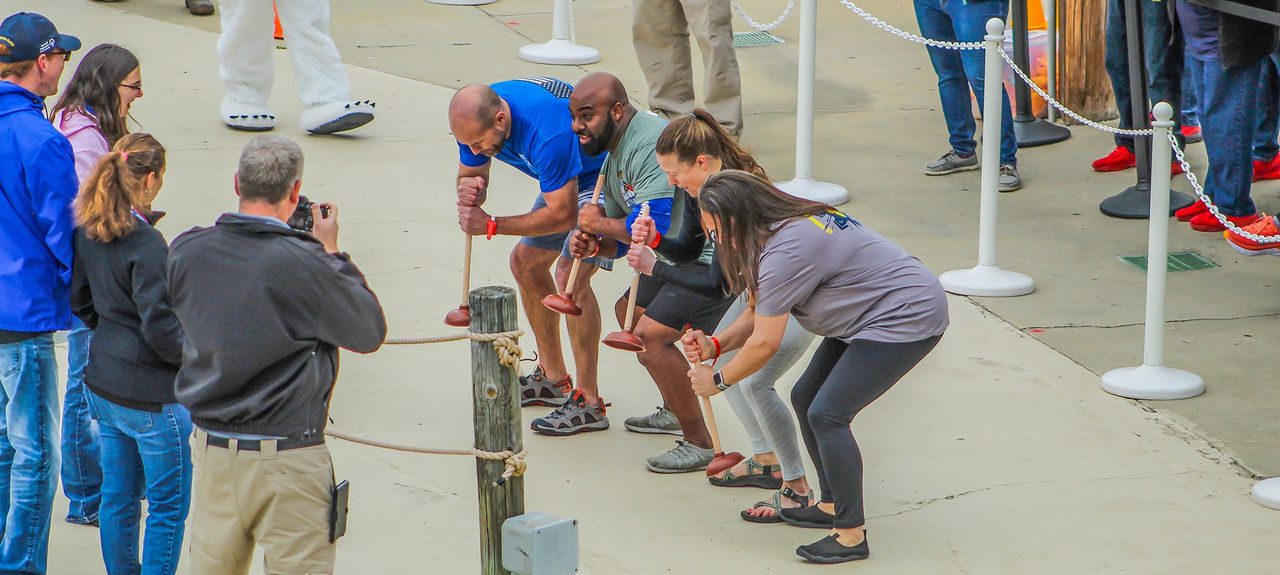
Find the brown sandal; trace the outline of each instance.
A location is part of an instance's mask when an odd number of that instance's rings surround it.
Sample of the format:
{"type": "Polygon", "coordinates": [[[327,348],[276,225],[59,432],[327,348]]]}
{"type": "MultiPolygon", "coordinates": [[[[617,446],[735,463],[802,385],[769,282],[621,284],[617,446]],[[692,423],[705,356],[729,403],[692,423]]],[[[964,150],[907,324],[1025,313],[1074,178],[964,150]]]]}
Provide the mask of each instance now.
{"type": "Polygon", "coordinates": [[[731,470],[727,470],[720,476],[709,477],[708,480],[712,485],[720,487],[754,487],[774,490],[782,487],[782,479],[774,474],[781,472],[780,465],[762,465],[751,459],[746,460],[748,472],[745,476],[736,476],[731,470]]]}
{"type": "Polygon", "coordinates": [[[753,505],[751,509],[740,512],[740,517],[749,522],[767,524],[784,522],[781,516],[782,508],[782,497],[786,497],[799,504],[799,508],[806,508],[814,504],[814,494],[812,490],[805,496],[798,495],[792,488],[782,488],[773,494],[769,500],[761,501],[753,505]],[[769,516],[759,516],[751,514],[750,511],[759,508],[771,508],[775,513],[769,516]]]}

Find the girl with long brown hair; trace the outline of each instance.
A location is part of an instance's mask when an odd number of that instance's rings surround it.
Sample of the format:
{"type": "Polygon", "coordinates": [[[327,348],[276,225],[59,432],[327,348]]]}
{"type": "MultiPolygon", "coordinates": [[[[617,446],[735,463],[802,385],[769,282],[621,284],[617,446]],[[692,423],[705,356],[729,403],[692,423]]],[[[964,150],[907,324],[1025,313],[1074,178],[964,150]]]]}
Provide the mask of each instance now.
{"type": "Polygon", "coordinates": [[[712,337],[690,331],[683,340],[688,358],[697,365],[689,373],[696,393],[706,397],[731,388],[767,364],[778,350],[790,315],[807,330],[824,338],[790,395],[802,435],[818,474],[821,499],[817,505],[782,509],[781,518],[792,525],[832,530],[830,536],[797,549],[797,554],[813,562],[836,563],[867,558],[869,553],[864,526],[861,456],[849,425],[854,417],[898,381],[933,349],[949,324],[946,296],[936,277],[906,251],[831,206],[786,195],[752,173],[725,170],[706,179],[699,197],[703,228],[716,245],[726,280],[732,289],[745,291],[752,299],[755,311],[712,337]],[[717,350],[740,350],[719,372],[699,363],[714,356],[717,350]]]}
{"type": "Polygon", "coordinates": [[[165,149],[149,134],[130,134],[121,138],[87,178],[73,206],[77,225],[71,299],[73,312],[94,332],[84,379],[90,410],[99,427],[103,476],[99,521],[102,552],[107,572],[171,575],[177,570],[190,498],[192,470],[188,437],[193,429],[188,411],[176,402],[174,381],[182,361],[183,331],[170,306],[166,280],[168,249],[164,237],[154,228],[146,210],[162,186],[165,167],[165,149]],[[146,533],[140,546],[141,496],[147,499],[146,533]]]}
{"type": "MultiPolygon", "coordinates": [[[[766,367],[726,393],[730,405],[748,433],[753,456],[732,468],[708,479],[714,485],[724,487],[754,487],[777,490],[774,495],[739,513],[744,520],[759,523],[781,523],[781,508],[807,506],[813,499],[806,477],[802,452],[797,439],[794,420],[775,388],[776,382],[804,353],[815,338],[792,320],[788,326],[778,352],[766,367]]],[[[672,120],[660,136],[655,147],[659,164],[678,188],[676,201],[682,213],[680,218],[672,217],[673,226],[665,237],[659,237],[646,222],[637,226],[633,241],[657,245],[654,250],[673,261],[685,261],[710,244],[703,233],[696,199],[706,178],[723,169],[746,170],[765,179],[767,174],[747,150],[740,145],[705,110],[696,110],[693,114],[672,120]]],[[[717,263],[712,262],[710,278],[675,277],[669,264],[658,262],[650,251],[636,248],[629,255],[629,259],[638,270],[707,294],[742,293],[730,289],[717,263]]],[[[680,432],[679,428],[664,429],[664,408],[655,413],[630,419],[626,424],[629,429],[653,432],[680,432]]],[[[721,331],[750,311],[745,296],[738,298],[718,324],[721,331]]],[[[732,353],[718,359],[728,362],[732,353]]]]}

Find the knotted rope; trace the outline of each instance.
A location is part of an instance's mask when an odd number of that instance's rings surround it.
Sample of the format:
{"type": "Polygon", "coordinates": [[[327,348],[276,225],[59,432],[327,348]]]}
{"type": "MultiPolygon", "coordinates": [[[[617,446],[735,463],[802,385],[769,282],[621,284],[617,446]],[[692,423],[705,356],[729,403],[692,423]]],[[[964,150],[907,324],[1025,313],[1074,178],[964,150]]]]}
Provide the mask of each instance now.
{"type": "Polygon", "coordinates": [[[410,345],[440,343],[467,340],[482,342],[492,342],[501,364],[506,367],[515,368],[518,364],[522,351],[515,340],[525,334],[521,329],[509,332],[495,333],[477,333],[469,331],[454,335],[444,336],[412,338],[390,338],[383,342],[387,345],[410,345]]]}

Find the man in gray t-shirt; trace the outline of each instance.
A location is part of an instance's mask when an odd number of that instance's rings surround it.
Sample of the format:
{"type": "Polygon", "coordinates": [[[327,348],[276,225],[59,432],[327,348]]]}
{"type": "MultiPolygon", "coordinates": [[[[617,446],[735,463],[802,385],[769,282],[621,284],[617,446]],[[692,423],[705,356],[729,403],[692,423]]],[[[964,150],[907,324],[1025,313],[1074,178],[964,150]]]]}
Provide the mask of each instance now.
{"type": "Polygon", "coordinates": [[[948,325],[947,298],[936,277],[906,251],[842,213],[832,210],[824,214],[791,220],[783,224],[766,243],[761,253],[756,310],[760,316],[779,316],[790,313],[810,332],[848,342],[858,339],[895,343],[911,342],[942,334],[948,325]]]}

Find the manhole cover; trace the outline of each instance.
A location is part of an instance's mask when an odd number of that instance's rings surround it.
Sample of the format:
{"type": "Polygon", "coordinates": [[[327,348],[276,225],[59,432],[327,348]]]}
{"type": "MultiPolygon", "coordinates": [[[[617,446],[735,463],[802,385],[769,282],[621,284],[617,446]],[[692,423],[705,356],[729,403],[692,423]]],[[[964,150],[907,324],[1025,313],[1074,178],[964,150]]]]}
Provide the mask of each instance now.
{"type": "MultiPolygon", "coordinates": [[[[1195,252],[1186,251],[1168,254],[1166,268],[1168,272],[1178,272],[1200,270],[1218,267],[1214,262],[1195,252]]],[[[1120,260],[1133,266],[1145,272],[1148,268],[1148,256],[1117,256],[1120,260]]]]}
{"type": "Polygon", "coordinates": [[[733,38],[734,46],[738,48],[764,46],[784,43],[783,39],[765,32],[757,31],[753,32],[734,33],[733,38]]]}

